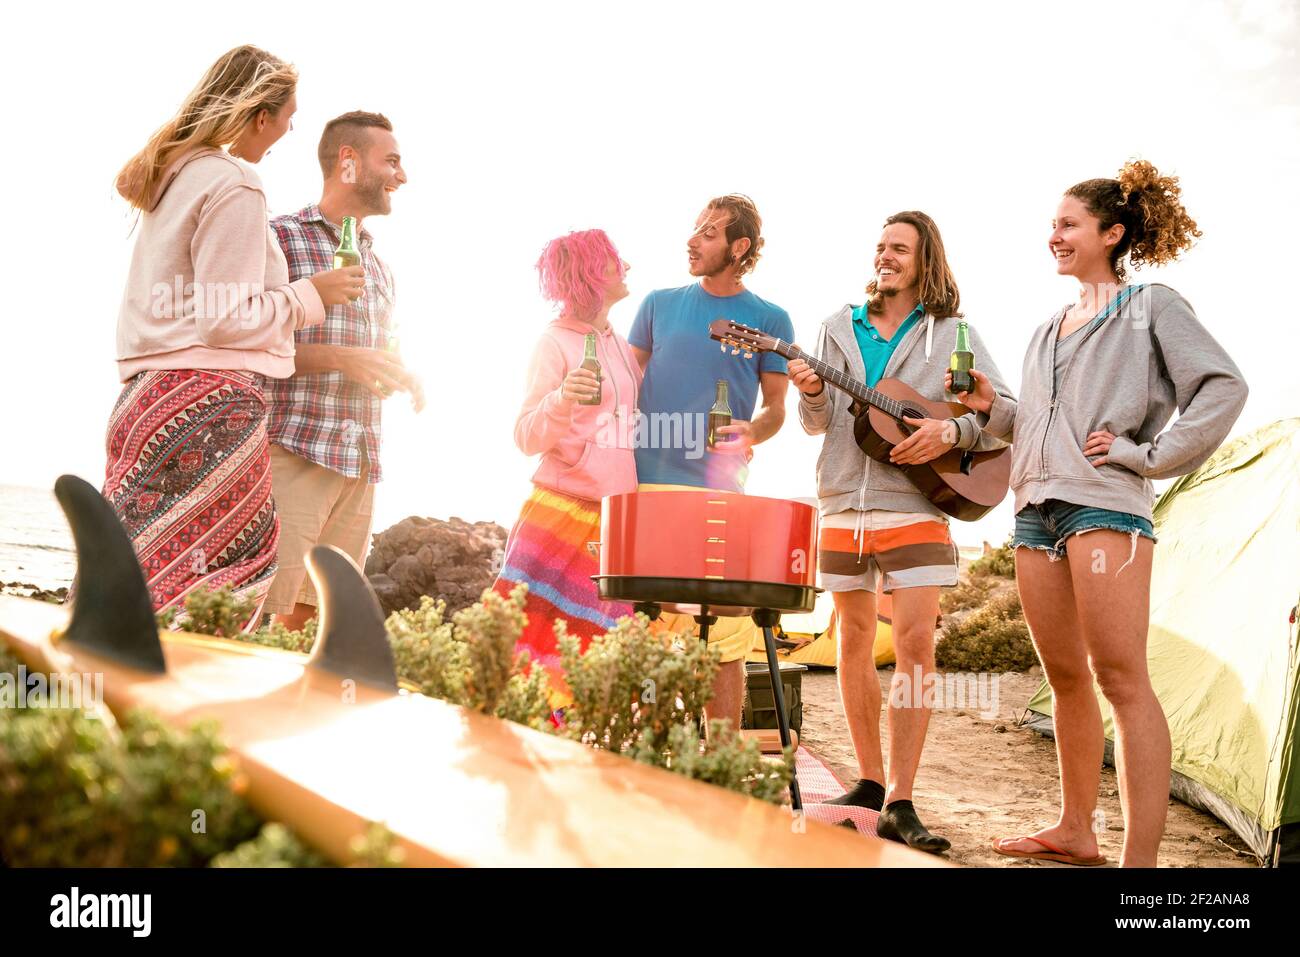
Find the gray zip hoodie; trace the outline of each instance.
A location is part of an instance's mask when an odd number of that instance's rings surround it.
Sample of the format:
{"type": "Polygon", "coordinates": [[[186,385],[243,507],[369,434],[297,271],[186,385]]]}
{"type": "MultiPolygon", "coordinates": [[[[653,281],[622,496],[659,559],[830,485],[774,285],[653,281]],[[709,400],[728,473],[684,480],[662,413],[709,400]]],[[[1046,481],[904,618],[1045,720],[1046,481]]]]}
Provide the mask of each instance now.
{"type": "MultiPolygon", "coordinates": [[[[869,459],[857,445],[854,435],[854,418],[848,411],[853,399],[827,382],[821,394],[811,398],[801,392],[797,412],[803,428],[809,435],[825,434],[816,467],[820,511],[825,516],[851,508],[863,511],[870,509],[925,513],[946,519],[898,467],[869,459]]],[[[926,398],[937,401],[954,401],[944,393],[944,379],[956,341],[957,319],[938,319],[928,314],[905,334],[886,366],[882,377],[900,379],[926,398]]],[[[847,304],[821,324],[815,356],[860,381],[865,380],[865,367],[852,326],[852,306],[847,304]]],[[[959,429],[958,448],[988,450],[1004,447],[1005,443],[981,432],[974,412],[956,418],[959,429]]],[[[976,368],[988,375],[996,391],[1015,401],[973,326],[968,325],[976,368]]]]}
{"type": "Polygon", "coordinates": [[[1225,439],[1245,404],[1248,389],[1238,367],[1198,320],[1189,303],[1168,286],[1153,284],[1136,288],[1122,305],[1095,329],[1085,330],[1056,383],[1054,355],[1064,308],[1035,332],[1025,356],[1020,400],[999,394],[989,414],[978,416],[986,434],[1013,440],[1012,486],[1016,510],[1051,499],[1134,514],[1151,520],[1154,495],[1151,479],[1185,475],[1206,461],[1225,439]],[[1116,436],[1103,466],[1094,467],[1081,451],[1090,432],[1105,430],[1116,436]],[[1161,432],[1176,407],[1181,416],[1169,431],[1161,432]]]}

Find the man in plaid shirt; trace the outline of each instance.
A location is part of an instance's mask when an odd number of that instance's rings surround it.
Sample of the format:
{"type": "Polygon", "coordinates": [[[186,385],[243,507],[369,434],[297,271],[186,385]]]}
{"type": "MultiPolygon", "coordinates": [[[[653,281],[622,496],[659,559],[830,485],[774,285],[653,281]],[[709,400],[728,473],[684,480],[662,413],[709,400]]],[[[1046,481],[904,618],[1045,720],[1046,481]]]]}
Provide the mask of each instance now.
{"type": "Polygon", "coordinates": [[[318,149],[325,184],[320,202],[271,221],[295,280],[332,268],[343,216],[355,216],[366,283],[364,295],[350,304],[329,308],[323,324],[295,333],[296,375],[284,380],[266,379],[273,493],[281,524],[278,571],[264,608],[285,626],[299,630],[316,613],[316,596],[305,571],[304,556],[317,544],[335,544],[362,565],[369,544],[374,486],[381,478],[381,401],[396,391],[409,391],[417,411],[424,405],[419,380],[405,370],[399,356],[390,348],[394,297],[391,272],[373,250],[372,237],[361,225],[365,217],[390,213],[392,194],[407,180],[390,123],[383,115],[358,111],[341,115],[325,125],[318,149]]]}

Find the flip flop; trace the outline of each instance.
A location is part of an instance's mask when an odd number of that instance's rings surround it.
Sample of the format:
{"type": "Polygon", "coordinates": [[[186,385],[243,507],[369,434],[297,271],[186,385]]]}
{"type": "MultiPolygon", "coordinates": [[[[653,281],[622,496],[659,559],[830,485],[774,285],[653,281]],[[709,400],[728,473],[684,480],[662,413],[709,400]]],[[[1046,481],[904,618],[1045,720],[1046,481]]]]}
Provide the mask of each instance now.
{"type": "Polygon", "coordinates": [[[1005,839],[994,839],[993,848],[995,852],[1009,857],[1042,860],[1080,866],[1098,866],[1106,863],[1106,858],[1100,854],[1091,858],[1083,858],[1075,856],[1041,838],[1026,836],[1025,837],[1005,839]],[[1045,851],[1031,851],[1011,850],[1000,846],[1003,841],[1031,841],[1044,847],[1045,851]]]}

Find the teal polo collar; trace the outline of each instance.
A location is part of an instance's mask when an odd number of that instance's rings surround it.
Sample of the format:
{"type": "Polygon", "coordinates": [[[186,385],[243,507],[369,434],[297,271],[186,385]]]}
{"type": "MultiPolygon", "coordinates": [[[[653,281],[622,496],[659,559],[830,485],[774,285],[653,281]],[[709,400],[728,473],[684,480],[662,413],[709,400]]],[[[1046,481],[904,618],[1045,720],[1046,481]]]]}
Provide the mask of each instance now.
{"type": "MultiPolygon", "coordinates": [[[[852,320],[862,326],[871,339],[879,343],[887,344],[893,340],[884,339],[867,318],[868,313],[867,304],[852,309],[852,320]]],[[[923,303],[919,303],[899,326],[895,333],[895,339],[917,321],[925,315],[925,307],[923,303]]]]}

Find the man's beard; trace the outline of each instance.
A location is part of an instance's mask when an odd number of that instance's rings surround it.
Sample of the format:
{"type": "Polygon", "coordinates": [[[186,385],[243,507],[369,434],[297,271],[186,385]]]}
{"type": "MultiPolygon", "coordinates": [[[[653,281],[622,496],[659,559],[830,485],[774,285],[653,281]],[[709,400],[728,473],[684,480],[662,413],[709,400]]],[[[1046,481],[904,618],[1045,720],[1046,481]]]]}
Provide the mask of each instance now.
{"type": "Polygon", "coordinates": [[[708,278],[717,278],[730,270],[735,263],[735,260],[729,251],[707,265],[710,267],[704,270],[705,262],[701,260],[701,275],[708,278]]]}
{"type": "Polygon", "coordinates": [[[385,188],[385,183],[382,177],[363,174],[363,178],[359,179],[354,188],[356,197],[365,207],[368,215],[386,215],[390,210],[389,200],[385,188]]]}

